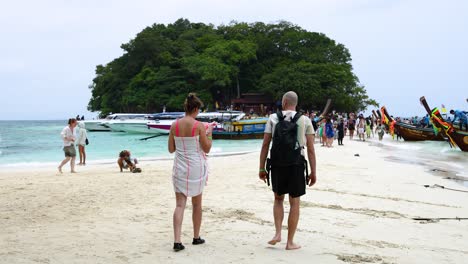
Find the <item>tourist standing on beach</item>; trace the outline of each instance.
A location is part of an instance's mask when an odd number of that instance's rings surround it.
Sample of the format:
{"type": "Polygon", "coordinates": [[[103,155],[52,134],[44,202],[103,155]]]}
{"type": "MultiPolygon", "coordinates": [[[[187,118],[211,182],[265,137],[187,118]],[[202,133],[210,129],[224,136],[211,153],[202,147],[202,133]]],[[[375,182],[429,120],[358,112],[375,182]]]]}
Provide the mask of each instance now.
{"type": "Polygon", "coordinates": [[[380,142],[383,138],[385,132],[385,128],[383,124],[379,124],[377,127],[377,131],[379,139],[380,142]]]}
{"type": "Polygon", "coordinates": [[[77,124],[77,120],[74,118],[72,118],[68,120],[68,126],[64,127],[61,133],[61,135],[63,142],[63,149],[65,156],[65,158],[58,167],[59,172],[62,173],[62,167],[69,161],[70,161],[71,173],[75,173],[74,166],[75,168],[75,162],[76,152],[74,144],[75,140],[75,132],[74,128],[75,128],[77,124]]]}
{"type": "Polygon", "coordinates": [[[339,119],[337,127],[338,135],[338,145],[343,145],[344,131],[344,126],[345,128],[344,123],[342,118],[340,119],[339,119]]]}
{"type": "Polygon", "coordinates": [[[316,181],[316,163],[314,145],[314,130],[309,118],[302,116],[298,118],[296,110],[298,100],[297,93],[290,91],[283,95],[282,102],[282,107],[283,111],[271,115],[266,125],[262,147],[260,155],[259,178],[264,181],[267,181],[266,161],[270,144],[273,137],[273,146],[270,157],[271,158],[271,176],[274,195],[274,202],[273,211],[275,227],[275,236],[267,243],[274,245],[281,241],[282,224],[284,216],[284,207],[283,205],[285,194],[289,194],[290,210],[288,220],[288,234],[286,246],[287,250],[299,249],[301,246],[295,243],[293,239],[296,231],[299,219],[300,197],[305,194],[306,184],[310,186],[314,185],[316,181]],[[275,136],[275,131],[278,126],[282,127],[286,127],[286,123],[295,121],[296,125],[294,127],[296,134],[292,133],[295,138],[288,138],[290,142],[296,143],[297,148],[294,149],[294,159],[298,159],[294,165],[278,163],[285,161],[272,157],[274,153],[275,157],[279,152],[273,152],[273,148],[279,143],[274,140],[282,139],[280,134],[275,136]],[[311,173],[306,178],[304,174],[307,164],[305,161],[304,146],[307,146],[307,155],[311,169],[311,173]],[[282,116],[284,121],[281,123],[278,115],[282,116]]]}
{"type": "Polygon", "coordinates": [[[358,135],[360,140],[365,141],[365,135],[364,137],[365,128],[366,124],[363,116],[361,115],[359,116],[358,127],[358,135]]]}
{"type": "Polygon", "coordinates": [[[350,140],[354,140],[353,139],[355,128],[356,122],[354,118],[354,114],[352,113],[349,114],[348,127],[350,138],[350,140]]]}
{"type": "Polygon", "coordinates": [[[79,161],[78,165],[86,165],[86,154],[85,149],[87,138],[87,131],[86,131],[84,122],[78,122],[79,131],[78,132],[78,136],[76,142],[78,146],[79,153],[80,159],[80,163],[79,161]]]}
{"type": "Polygon", "coordinates": [[[331,147],[332,147],[333,142],[335,134],[334,131],[332,122],[330,117],[327,117],[326,120],[325,129],[326,133],[326,146],[330,148],[331,147]]]}
{"type": "Polygon", "coordinates": [[[324,119],[326,118],[322,119],[320,128],[321,128],[320,134],[319,132],[321,138],[322,146],[326,146],[327,142],[326,131],[326,119],[324,119]]]}
{"type": "Polygon", "coordinates": [[[192,244],[197,245],[205,243],[205,240],[200,237],[200,230],[202,218],[202,193],[208,178],[208,173],[206,153],[209,153],[212,145],[212,126],[208,125],[206,129],[204,124],[195,119],[203,105],[202,101],[194,93],[190,93],[187,97],[184,104],[185,116],[173,122],[170,131],[168,142],[168,149],[170,153],[175,153],[172,179],[175,193],[176,205],[173,216],[174,240],[173,251],[179,251],[185,248],[181,240],[181,231],[184,212],[186,205],[187,197],[191,197],[192,203],[193,239],[192,244]]]}
{"type": "MultiPolygon", "coordinates": [[[[310,117],[310,119],[314,129],[314,131],[317,131],[318,130],[318,126],[317,122],[318,118],[317,118],[315,113],[313,112],[311,112],[310,117]]],[[[315,137],[314,139],[314,144],[315,142],[315,137]]]]}

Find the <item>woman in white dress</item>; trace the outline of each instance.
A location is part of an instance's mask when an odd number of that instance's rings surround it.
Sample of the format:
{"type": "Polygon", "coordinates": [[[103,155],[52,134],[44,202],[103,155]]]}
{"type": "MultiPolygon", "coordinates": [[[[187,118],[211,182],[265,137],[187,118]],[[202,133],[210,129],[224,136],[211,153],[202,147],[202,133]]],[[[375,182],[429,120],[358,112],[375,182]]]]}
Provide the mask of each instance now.
{"type": "Polygon", "coordinates": [[[173,216],[174,240],[174,250],[179,251],[185,248],[181,241],[181,230],[183,218],[187,197],[192,197],[193,240],[191,244],[196,245],[202,244],[206,241],[200,237],[200,229],[202,218],[202,192],[208,178],[208,171],[206,157],[205,153],[209,153],[212,145],[212,126],[206,127],[195,119],[203,105],[201,101],[194,93],[190,93],[184,102],[185,116],[175,121],[171,127],[168,142],[168,148],[170,153],[175,153],[172,179],[176,198],[176,206],[173,216]]]}

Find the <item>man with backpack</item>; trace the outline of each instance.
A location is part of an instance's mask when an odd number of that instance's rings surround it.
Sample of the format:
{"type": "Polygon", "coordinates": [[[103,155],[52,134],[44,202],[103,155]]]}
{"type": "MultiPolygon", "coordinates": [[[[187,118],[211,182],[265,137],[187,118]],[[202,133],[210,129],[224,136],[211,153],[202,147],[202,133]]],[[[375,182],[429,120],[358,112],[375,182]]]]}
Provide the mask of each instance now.
{"type": "Polygon", "coordinates": [[[310,119],[296,112],[296,108],[298,100],[297,93],[290,91],[283,95],[282,102],[283,111],[271,115],[266,125],[262,147],[260,155],[260,161],[259,178],[265,182],[269,181],[269,175],[271,171],[272,187],[275,199],[273,209],[274,213],[275,231],[275,236],[267,243],[274,245],[281,241],[281,232],[284,215],[284,207],[283,205],[285,194],[289,194],[290,210],[288,220],[288,236],[286,246],[287,250],[299,249],[300,245],[294,243],[293,239],[299,219],[300,197],[305,194],[306,185],[313,186],[316,181],[316,163],[314,145],[314,136],[315,132],[310,119]],[[307,155],[311,169],[310,176],[308,173],[308,166],[305,157],[305,152],[304,147],[307,147],[307,155]],[[268,161],[267,160],[268,152],[271,140],[273,143],[268,161]]]}

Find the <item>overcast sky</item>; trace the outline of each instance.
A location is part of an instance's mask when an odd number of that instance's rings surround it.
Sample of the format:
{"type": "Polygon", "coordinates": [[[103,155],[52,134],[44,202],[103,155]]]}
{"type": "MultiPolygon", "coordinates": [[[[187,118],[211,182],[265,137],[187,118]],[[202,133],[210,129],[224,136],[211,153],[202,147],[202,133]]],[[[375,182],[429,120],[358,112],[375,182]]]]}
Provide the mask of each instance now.
{"type": "Polygon", "coordinates": [[[419,102],[419,97],[425,95],[432,107],[444,104],[449,108],[468,110],[468,84],[468,1],[460,0],[435,1],[431,0],[315,0],[302,1],[250,0],[223,1],[141,0],[126,1],[116,0],[52,0],[32,1],[3,1],[0,5],[0,79],[1,103],[0,120],[55,119],[65,119],[80,114],[89,119],[97,115],[86,110],[91,95],[88,85],[92,83],[96,64],[105,64],[122,55],[121,44],[126,43],[145,27],[157,23],[171,23],[180,18],[186,18],[193,22],[211,23],[217,25],[232,21],[273,23],[284,20],[294,23],[309,31],[321,32],[347,47],[352,55],[354,71],[368,91],[369,96],[388,108],[391,115],[421,115],[425,113],[419,102]]]}

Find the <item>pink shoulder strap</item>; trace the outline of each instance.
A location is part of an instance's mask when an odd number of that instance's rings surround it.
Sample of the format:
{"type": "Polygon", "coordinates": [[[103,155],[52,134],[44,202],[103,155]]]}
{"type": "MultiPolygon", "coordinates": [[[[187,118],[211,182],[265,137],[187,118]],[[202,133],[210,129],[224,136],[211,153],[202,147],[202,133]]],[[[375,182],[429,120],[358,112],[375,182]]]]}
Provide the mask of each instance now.
{"type": "Polygon", "coordinates": [[[192,129],[192,137],[196,136],[195,135],[195,132],[198,124],[198,120],[197,122],[196,120],[192,129]]]}
{"type": "Polygon", "coordinates": [[[176,122],[176,126],[175,131],[176,129],[175,133],[178,138],[179,136],[179,119],[177,119],[176,122]]]}

